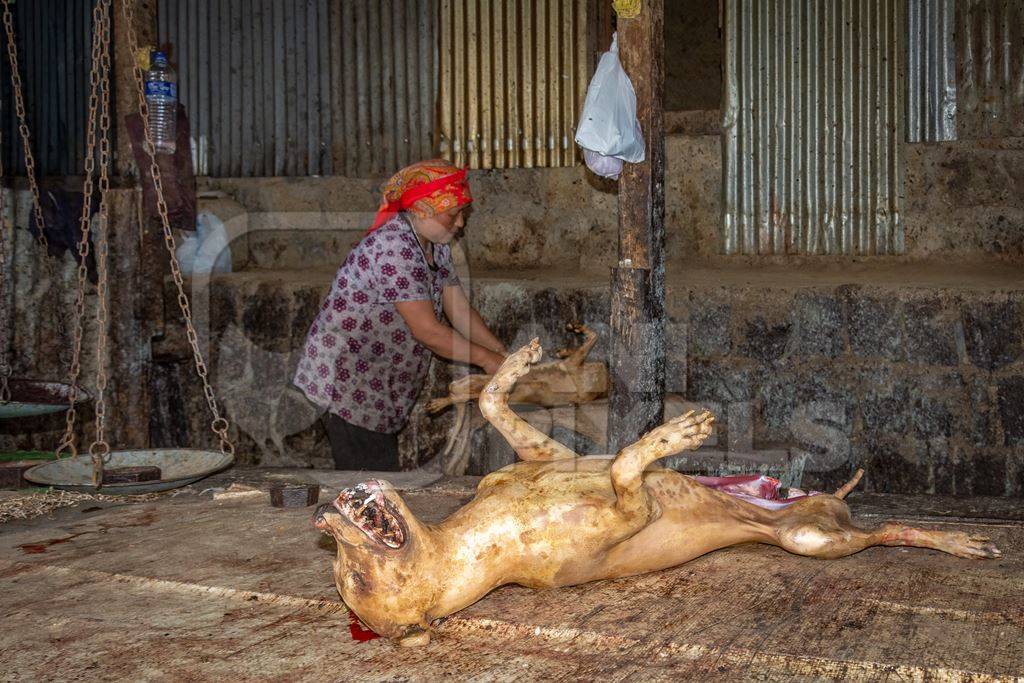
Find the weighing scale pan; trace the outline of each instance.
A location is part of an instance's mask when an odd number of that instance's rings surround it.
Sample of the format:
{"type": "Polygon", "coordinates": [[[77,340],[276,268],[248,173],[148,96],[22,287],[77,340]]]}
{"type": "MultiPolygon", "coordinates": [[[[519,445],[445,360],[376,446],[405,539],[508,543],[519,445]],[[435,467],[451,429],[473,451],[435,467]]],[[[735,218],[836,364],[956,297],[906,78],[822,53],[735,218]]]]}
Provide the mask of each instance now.
{"type": "Polygon", "coordinates": [[[112,451],[104,463],[104,467],[109,469],[131,467],[155,466],[161,469],[161,480],[113,484],[96,488],[92,482],[93,471],[91,458],[86,454],[42,464],[25,472],[24,478],[41,485],[79,492],[129,495],[169,490],[190,484],[231,465],[234,457],[217,451],[190,449],[165,448],[144,450],[112,451]]]}
{"type": "MultiPolygon", "coordinates": [[[[0,404],[0,419],[26,418],[68,410],[71,385],[63,382],[47,381],[16,378],[10,378],[9,385],[12,400],[0,404]]],[[[79,386],[77,403],[81,404],[91,400],[90,394],[79,386]]]]}

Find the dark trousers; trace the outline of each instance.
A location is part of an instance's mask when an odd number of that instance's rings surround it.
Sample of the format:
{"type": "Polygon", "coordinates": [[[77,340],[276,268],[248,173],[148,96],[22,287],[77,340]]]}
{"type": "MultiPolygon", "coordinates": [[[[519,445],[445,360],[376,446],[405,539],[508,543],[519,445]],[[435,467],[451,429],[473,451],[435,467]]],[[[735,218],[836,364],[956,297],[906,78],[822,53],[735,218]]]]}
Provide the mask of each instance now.
{"type": "Polygon", "coordinates": [[[372,431],[350,423],[331,413],[327,413],[324,419],[327,433],[336,469],[352,470],[399,471],[398,439],[396,434],[388,434],[372,431]]]}

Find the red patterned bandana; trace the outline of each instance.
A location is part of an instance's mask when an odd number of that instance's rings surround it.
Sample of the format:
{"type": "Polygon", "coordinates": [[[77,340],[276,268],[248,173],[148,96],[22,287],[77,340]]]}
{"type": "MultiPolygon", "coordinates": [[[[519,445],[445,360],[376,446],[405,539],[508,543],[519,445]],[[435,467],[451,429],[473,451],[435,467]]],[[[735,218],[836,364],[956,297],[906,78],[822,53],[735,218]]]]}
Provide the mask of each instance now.
{"type": "Polygon", "coordinates": [[[383,187],[383,198],[372,226],[368,232],[374,231],[401,211],[409,211],[420,217],[430,217],[472,201],[466,177],[466,169],[459,169],[445,160],[437,159],[415,163],[399,171],[383,187]]]}

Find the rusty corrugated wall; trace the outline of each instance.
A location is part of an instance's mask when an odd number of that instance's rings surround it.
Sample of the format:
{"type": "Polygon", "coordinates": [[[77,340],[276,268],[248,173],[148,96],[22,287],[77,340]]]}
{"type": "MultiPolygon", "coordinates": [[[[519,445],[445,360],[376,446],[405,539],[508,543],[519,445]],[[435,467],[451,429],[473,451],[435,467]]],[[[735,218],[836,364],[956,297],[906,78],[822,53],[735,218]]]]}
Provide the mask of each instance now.
{"type": "Polygon", "coordinates": [[[904,234],[900,216],[901,177],[900,154],[903,110],[901,97],[904,22],[901,0],[724,0],[725,88],[723,107],[723,249],[728,254],[900,254],[904,249],[904,234]]]}
{"type": "Polygon", "coordinates": [[[587,0],[440,0],[439,148],[443,156],[474,168],[541,167],[576,164],[575,128],[590,75],[588,48],[587,0]]]}
{"type": "Polygon", "coordinates": [[[197,174],[215,176],[265,176],[330,174],[333,170],[331,151],[329,0],[160,0],[158,7],[159,43],[172,45],[170,59],[178,69],[179,97],[189,111],[197,174]]]}
{"type": "MultiPolygon", "coordinates": [[[[20,74],[37,173],[41,175],[81,175],[84,170],[86,117],[87,113],[93,2],[89,0],[32,0],[12,3],[20,74]]],[[[8,63],[6,34],[0,29],[0,87],[4,173],[24,175],[25,171],[21,140],[18,131],[8,63]]]]}
{"type": "Polygon", "coordinates": [[[1002,135],[1024,135],[1024,0],[958,0],[957,5],[957,50],[960,127],[971,136],[1002,135]]]}
{"type": "Polygon", "coordinates": [[[955,41],[955,0],[915,0],[907,3],[906,132],[908,142],[956,140],[957,135],[956,119],[957,99],[955,41]]]}
{"type": "Polygon", "coordinates": [[[412,162],[434,156],[434,128],[436,116],[437,50],[437,0],[342,0],[333,3],[332,44],[335,87],[332,102],[335,113],[335,155],[336,173],[357,176],[388,174],[412,162]]]}
{"type": "Polygon", "coordinates": [[[173,44],[172,59],[179,71],[179,95],[190,113],[197,174],[217,177],[329,175],[378,176],[433,153],[436,81],[436,0],[159,0],[159,41],[173,44]]]}

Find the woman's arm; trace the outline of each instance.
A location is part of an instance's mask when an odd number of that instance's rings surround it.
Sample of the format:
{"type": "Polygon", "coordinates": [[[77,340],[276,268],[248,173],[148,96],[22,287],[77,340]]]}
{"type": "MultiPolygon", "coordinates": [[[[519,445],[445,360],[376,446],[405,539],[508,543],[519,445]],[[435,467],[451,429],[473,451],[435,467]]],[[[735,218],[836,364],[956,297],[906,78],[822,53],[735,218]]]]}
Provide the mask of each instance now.
{"type": "Polygon", "coordinates": [[[473,343],[457,331],[438,321],[435,315],[432,302],[426,300],[396,302],[396,308],[407,324],[416,340],[436,354],[455,361],[470,363],[482,368],[487,374],[494,374],[504,359],[504,355],[478,344],[473,343]]]}
{"type": "Polygon", "coordinates": [[[473,308],[460,285],[454,285],[443,288],[443,306],[445,314],[455,329],[465,338],[487,349],[504,356],[508,354],[506,347],[489,329],[477,311],[473,308]]]}

